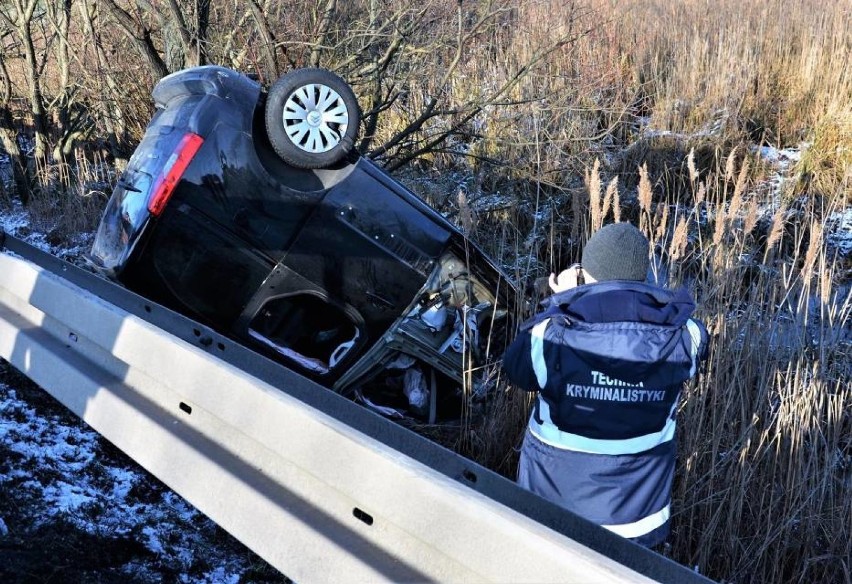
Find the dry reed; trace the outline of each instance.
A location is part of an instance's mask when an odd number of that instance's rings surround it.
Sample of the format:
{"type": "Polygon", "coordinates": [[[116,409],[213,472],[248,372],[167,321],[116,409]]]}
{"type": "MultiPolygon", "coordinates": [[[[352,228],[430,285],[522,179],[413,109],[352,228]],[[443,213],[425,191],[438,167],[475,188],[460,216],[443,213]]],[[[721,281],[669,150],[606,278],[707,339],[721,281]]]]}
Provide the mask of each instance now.
{"type": "MultiPolygon", "coordinates": [[[[553,0],[505,1],[506,12],[466,50],[454,77],[443,75],[456,49],[456,15],[447,2],[390,0],[384,13],[400,16],[387,31],[413,21],[420,10],[429,15],[423,27],[411,29],[400,60],[388,65],[385,79],[364,79],[356,89],[368,110],[374,96],[401,88],[401,97],[386,105],[375,130],[375,141],[387,140],[416,117],[431,96],[442,96],[444,116],[436,116],[405,143],[422,143],[447,128],[466,105],[509,80],[544,48],[571,32],[575,33],[500,100],[479,112],[453,135],[451,143],[423,156],[421,168],[455,167],[478,174],[477,189],[514,193],[509,219],[472,211],[476,193],[447,188],[443,201],[460,206],[463,226],[506,264],[521,284],[575,255],[588,235],[610,219],[635,221],[670,260],[669,284],[690,286],[714,340],[702,376],[686,389],[681,407],[672,557],[718,580],[744,582],[849,582],[852,530],[852,422],[849,271],[825,246],[824,211],[811,204],[800,210],[793,194],[807,194],[828,201],[824,208],[842,210],[852,201],[852,121],[851,12],[848,2],[701,1],[553,0]],[[751,187],[764,171],[750,160],[745,144],[795,146],[811,143],[795,172],[801,183],[783,198],[764,198],[751,187]],[[709,136],[715,153],[709,158],[691,146],[674,161],[644,144],[649,128],[709,136]],[[625,166],[637,179],[613,171],[637,143],[638,159],[625,166]],[[683,182],[686,199],[660,188],[664,178],[683,182]]],[[[528,396],[511,390],[501,381],[479,425],[468,419],[456,446],[466,455],[512,477],[518,440],[529,408],[528,396]]],[[[32,200],[45,214],[96,217],[99,184],[114,179],[96,159],[77,160],[77,169],[42,167],[47,182],[67,181],[60,193],[46,190],[32,200]]],[[[347,3],[321,65],[357,74],[354,55],[380,54],[387,47],[365,17],[369,2],[347,3]]],[[[112,72],[122,89],[129,135],[138,140],[150,109],[150,89],[123,37],[116,33],[103,37],[115,59],[112,72]]],[[[313,27],[309,10],[281,1],[275,32],[292,63],[303,63],[313,27]]],[[[253,31],[234,20],[215,21],[209,48],[219,64],[239,67],[256,57],[238,46],[252,47],[253,31]]],[[[84,67],[76,96],[83,104],[103,92],[103,82],[84,76],[94,61],[88,45],[77,56],[84,67]]],[[[470,20],[486,3],[463,3],[470,20]]],[[[90,108],[113,112],[113,102],[90,108]]]]}

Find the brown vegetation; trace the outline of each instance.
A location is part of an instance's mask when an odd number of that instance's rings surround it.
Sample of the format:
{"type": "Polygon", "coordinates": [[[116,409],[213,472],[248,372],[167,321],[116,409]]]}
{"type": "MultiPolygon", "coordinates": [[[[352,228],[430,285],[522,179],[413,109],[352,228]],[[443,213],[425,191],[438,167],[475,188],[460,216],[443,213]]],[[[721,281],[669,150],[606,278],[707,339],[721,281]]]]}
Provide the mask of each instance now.
{"type": "MultiPolygon", "coordinates": [[[[120,165],[141,136],[150,114],[150,89],[157,79],[184,66],[213,63],[256,74],[266,84],[294,66],[318,65],[335,70],[353,84],[364,112],[361,151],[381,162],[478,238],[524,284],[574,260],[590,232],[619,218],[642,226],[669,267],[669,284],[690,286],[714,338],[706,373],[686,391],[681,409],[672,557],[716,579],[745,582],[849,582],[852,546],[852,423],[849,262],[825,244],[824,218],[852,204],[852,13],[849,3],[742,1],[512,0],[404,0],[211,2],[207,0],[16,0],[0,5],[1,141],[11,160],[11,180],[3,188],[67,233],[92,224],[120,165]],[[809,143],[781,194],[766,186],[774,169],[751,146],[794,147],[809,143]]],[[[455,446],[465,454],[511,477],[527,406],[524,396],[504,387],[487,407],[484,423],[467,421],[455,446]]]]}

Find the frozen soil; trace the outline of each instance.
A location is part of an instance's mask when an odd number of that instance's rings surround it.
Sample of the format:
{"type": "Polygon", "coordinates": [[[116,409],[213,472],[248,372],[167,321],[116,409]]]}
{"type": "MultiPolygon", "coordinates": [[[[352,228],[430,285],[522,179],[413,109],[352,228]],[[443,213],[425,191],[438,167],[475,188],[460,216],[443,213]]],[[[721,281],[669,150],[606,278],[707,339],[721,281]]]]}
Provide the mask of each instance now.
{"type": "Polygon", "coordinates": [[[289,580],[166,487],[6,362],[0,362],[0,582],[144,583],[175,582],[194,583],[285,582],[289,580]]]}

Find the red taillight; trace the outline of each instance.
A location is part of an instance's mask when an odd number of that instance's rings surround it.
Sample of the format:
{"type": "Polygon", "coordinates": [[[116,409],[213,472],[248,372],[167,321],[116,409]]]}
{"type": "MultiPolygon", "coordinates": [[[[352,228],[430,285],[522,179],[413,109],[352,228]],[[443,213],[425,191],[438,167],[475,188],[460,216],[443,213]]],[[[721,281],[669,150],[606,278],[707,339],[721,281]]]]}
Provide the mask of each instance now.
{"type": "Polygon", "coordinates": [[[188,133],[182,138],[174,151],[166,162],[156,181],[152,194],[148,202],[148,209],[152,215],[159,216],[171,196],[176,185],[183,175],[189,164],[203,143],[203,138],[193,133],[188,133]]]}

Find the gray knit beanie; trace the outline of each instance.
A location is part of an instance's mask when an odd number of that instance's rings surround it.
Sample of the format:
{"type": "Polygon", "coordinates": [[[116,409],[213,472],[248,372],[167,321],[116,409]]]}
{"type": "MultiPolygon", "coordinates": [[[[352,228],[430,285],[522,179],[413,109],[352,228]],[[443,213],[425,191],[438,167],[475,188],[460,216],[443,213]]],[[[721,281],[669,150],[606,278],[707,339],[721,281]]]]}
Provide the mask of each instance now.
{"type": "Polygon", "coordinates": [[[624,222],[607,225],[594,233],[582,251],[582,266],[596,281],[621,280],[646,281],[649,265],[649,243],[646,237],[630,223],[624,222]]]}

